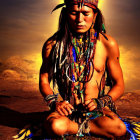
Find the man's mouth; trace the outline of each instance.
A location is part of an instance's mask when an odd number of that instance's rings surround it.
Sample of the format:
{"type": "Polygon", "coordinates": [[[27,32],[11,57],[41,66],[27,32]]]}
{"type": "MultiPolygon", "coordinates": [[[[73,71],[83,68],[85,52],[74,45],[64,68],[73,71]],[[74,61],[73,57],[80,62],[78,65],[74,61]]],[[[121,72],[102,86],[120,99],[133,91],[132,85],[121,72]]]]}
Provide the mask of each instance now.
{"type": "Polygon", "coordinates": [[[76,26],[79,30],[80,29],[84,28],[84,25],[78,25],[76,26]]]}

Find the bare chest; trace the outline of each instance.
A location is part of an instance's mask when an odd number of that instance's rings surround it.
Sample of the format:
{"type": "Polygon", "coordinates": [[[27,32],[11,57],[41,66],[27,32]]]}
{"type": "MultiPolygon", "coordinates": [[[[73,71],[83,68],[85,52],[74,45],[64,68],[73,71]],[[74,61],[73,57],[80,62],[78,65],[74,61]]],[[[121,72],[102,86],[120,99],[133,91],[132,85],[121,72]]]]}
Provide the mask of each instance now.
{"type": "Polygon", "coordinates": [[[98,72],[99,74],[103,72],[105,69],[106,62],[107,56],[107,52],[105,48],[102,43],[98,42],[97,43],[96,49],[93,62],[94,64],[94,70],[98,72]]]}
{"type": "Polygon", "coordinates": [[[93,68],[92,66],[91,70],[93,73],[90,81],[86,83],[85,90],[85,98],[96,98],[98,97],[100,82],[101,84],[101,80],[105,71],[107,56],[107,52],[105,48],[102,43],[98,42],[97,43],[96,49],[93,61],[93,68]]]}

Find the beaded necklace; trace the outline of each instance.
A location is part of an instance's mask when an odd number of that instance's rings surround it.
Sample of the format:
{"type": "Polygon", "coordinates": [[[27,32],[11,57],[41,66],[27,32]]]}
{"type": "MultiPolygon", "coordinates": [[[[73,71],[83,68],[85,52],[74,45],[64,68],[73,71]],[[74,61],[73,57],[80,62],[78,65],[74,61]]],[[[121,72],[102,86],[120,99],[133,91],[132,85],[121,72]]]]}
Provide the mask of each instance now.
{"type": "Polygon", "coordinates": [[[84,99],[85,83],[89,81],[91,78],[93,74],[94,68],[93,60],[94,58],[95,51],[97,39],[97,33],[93,28],[93,26],[91,26],[90,30],[85,35],[81,35],[77,38],[78,37],[73,37],[71,43],[69,52],[70,64],[67,68],[66,71],[66,75],[68,79],[71,83],[71,93],[78,99],[76,103],[76,104],[83,103],[84,103],[84,99]]]}

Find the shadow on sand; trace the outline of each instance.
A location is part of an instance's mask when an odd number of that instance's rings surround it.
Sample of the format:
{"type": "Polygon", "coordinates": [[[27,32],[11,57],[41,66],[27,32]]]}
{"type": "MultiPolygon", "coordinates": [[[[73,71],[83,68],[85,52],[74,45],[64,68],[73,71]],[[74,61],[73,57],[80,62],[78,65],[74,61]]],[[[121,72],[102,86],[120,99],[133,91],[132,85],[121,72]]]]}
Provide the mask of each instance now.
{"type": "MultiPolygon", "coordinates": [[[[0,125],[2,125],[14,128],[20,129],[27,128],[29,126],[37,126],[41,127],[44,125],[42,125],[45,119],[50,112],[49,111],[41,112],[25,113],[21,113],[17,111],[15,111],[6,107],[2,106],[0,106],[0,113],[1,111],[0,120],[0,125]]],[[[46,136],[43,131],[42,135],[43,133],[42,137],[41,135],[36,135],[38,136],[33,137],[33,140],[38,140],[36,139],[40,140],[45,137],[46,139],[46,136]]],[[[85,139],[99,140],[99,139],[103,140],[105,138],[100,138],[94,137],[84,136],[85,139]]],[[[127,136],[116,139],[117,140],[127,140],[131,137],[129,135],[127,136]]],[[[76,137],[71,136],[67,136],[69,137],[66,137],[66,139],[71,140],[75,140],[76,137]]],[[[83,138],[77,138],[80,140],[83,138]]],[[[59,138],[57,139],[61,139],[63,138],[59,138]]]]}
{"type": "Polygon", "coordinates": [[[21,113],[17,111],[13,110],[3,106],[0,106],[0,125],[9,126],[7,127],[12,127],[20,129],[24,127],[25,125],[30,124],[37,124],[42,123],[50,112],[49,111],[41,112],[25,113],[21,113]]]}

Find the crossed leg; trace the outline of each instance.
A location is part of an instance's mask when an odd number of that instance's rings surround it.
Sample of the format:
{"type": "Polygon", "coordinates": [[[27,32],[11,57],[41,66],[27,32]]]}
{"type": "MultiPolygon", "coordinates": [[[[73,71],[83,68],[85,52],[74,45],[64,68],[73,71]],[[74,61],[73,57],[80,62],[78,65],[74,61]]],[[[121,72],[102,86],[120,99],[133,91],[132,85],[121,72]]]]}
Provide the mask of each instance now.
{"type": "MultiPolygon", "coordinates": [[[[126,127],[124,123],[119,119],[117,115],[109,110],[104,110],[104,112],[105,116],[99,117],[93,120],[90,120],[89,124],[90,126],[90,133],[97,136],[103,136],[108,138],[112,138],[117,136],[121,136],[125,134],[126,132],[126,127]]],[[[78,130],[78,124],[75,122],[70,120],[68,117],[59,115],[57,112],[52,112],[47,118],[44,125],[48,135],[52,137],[57,136],[61,136],[65,134],[77,134],[78,130]]]]}

